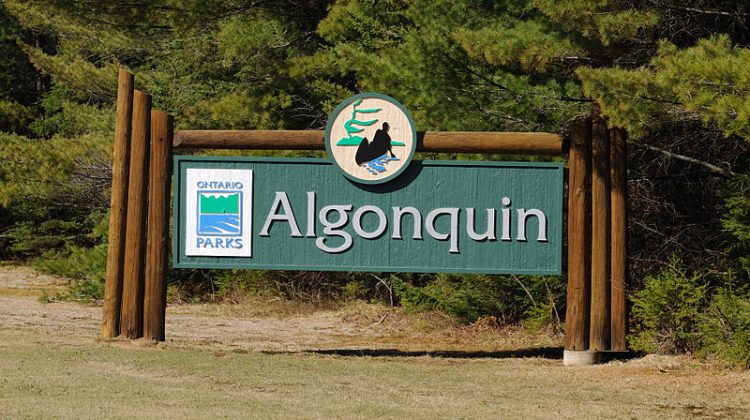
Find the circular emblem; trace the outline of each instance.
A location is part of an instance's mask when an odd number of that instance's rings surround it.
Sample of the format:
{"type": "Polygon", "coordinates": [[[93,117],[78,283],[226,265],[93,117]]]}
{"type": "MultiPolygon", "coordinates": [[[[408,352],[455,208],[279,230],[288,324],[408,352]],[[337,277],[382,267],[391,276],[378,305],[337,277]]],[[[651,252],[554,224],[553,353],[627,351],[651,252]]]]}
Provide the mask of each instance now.
{"type": "Polygon", "coordinates": [[[375,93],[363,93],[351,97],[342,102],[331,115],[326,126],[325,139],[326,148],[332,160],[343,172],[345,176],[354,181],[366,184],[377,184],[392,180],[406,169],[413,158],[416,148],[416,130],[410,114],[399,102],[388,96],[375,93]]]}

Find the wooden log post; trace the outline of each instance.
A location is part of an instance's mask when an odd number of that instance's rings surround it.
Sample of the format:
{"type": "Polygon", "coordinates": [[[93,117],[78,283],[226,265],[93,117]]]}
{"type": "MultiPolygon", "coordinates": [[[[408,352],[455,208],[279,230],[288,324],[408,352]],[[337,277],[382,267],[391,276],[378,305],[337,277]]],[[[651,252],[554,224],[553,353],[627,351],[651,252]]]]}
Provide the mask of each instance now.
{"type": "Polygon", "coordinates": [[[592,126],[592,223],[591,268],[591,296],[590,351],[605,351],[610,349],[610,236],[611,229],[610,218],[610,148],[609,133],[605,121],[595,113],[592,126]]]}
{"type": "MultiPolygon", "coordinates": [[[[482,132],[417,132],[417,151],[435,153],[482,153],[563,156],[565,149],[562,135],[550,133],[482,132]]],[[[256,150],[325,150],[324,131],[320,130],[186,130],[175,133],[174,144],[175,148],[200,148],[256,150]]]]}
{"type": "Polygon", "coordinates": [[[164,341],[165,335],[166,286],[169,249],[169,202],[171,183],[171,168],[172,132],[173,121],[169,115],[160,111],[151,111],[151,143],[148,212],[148,228],[146,248],[146,270],[144,300],[144,313],[143,334],[147,340],[164,341]]]}
{"type": "Polygon", "coordinates": [[[151,97],[143,92],[136,90],[134,94],[134,100],[132,124],[132,133],[127,214],[126,244],[124,263],[123,289],[121,323],[121,333],[127,337],[133,339],[142,337],[143,331],[144,252],[144,236],[146,229],[147,191],[149,159],[149,152],[151,97]]]}
{"type": "Polygon", "coordinates": [[[105,284],[102,327],[100,333],[100,338],[107,339],[118,336],[120,332],[120,319],[123,277],[123,263],[125,247],[128,186],[130,151],[131,123],[133,106],[134,75],[123,69],[119,70],[116,115],[112,170],[112,182],[110,208],[110,216],[108,234],[108,249],[105,276],[105,284]]]}
{"type": "Polygon", "coordinates": [[[611,350],[618,351],[627,351],[626,332],[627,317],[626,312],[627,257],[627,185],[626,134],[623,129],[614,129],[610,131],[611,181],[611,316],[611,350]]]}
{"type": "Polygon", "coordinates": [[[570,137],[568,191],[568,218],[567,223],[568,235],[568,275],[565,346],[565,364],[589,363],[580,360],[580,356],[588,347],[590,268],[590,230],[589,226],[591,157],[591,119],[577,119],[570,124],[570,137]]]}

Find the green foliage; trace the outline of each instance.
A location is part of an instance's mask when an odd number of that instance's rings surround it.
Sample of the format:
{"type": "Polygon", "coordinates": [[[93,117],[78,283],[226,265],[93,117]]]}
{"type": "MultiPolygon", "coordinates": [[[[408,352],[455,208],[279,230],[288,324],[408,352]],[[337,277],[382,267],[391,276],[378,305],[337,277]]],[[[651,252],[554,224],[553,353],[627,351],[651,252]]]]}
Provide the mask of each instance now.
{"type": "MultiPolygon", "coordinates": [[[[540,277],[488,276],[439,274],[420,288],[402,280],[396,280],[394,284],[397,295],[406,309],[412,311],[439,310],[455,316],[465,322],[473,322],[482,317],[494,316],[508,323],[518,322],[526,314],[533,313],[539,324],[551,319],[541,315],[546,305],[556,300],[550,296],[551,291],[547,282],[551,279],[540,277]],[[543,304],[536,308],[536,301],[543,304]]],[[[554,287],[556,298],[560,296],[560,287],[554,287]]],[[[558,278],[556,286],[563,283],[558,278]]]]}
{"type": "Polygon", "coordinates": [[[555,331],[559,331],[562,326],[562,321],[558,309],[559,304],[564,298],[564,292],[561,287],[556,291],[551,290],[546,282],[545,285],[546,293],[542,296],[540,301],[536,301],[532,302],[532,306],[523,313],[528,318],[524,321],[524,325],[532,331],[539,331],[546,327],[551,327],[555,331]]]}
{"type": "Polygon", "coordinates": [[[615,44],[619,42],[627,42],[631,40],[636,39],[644,32],[655,28],[659,23],[660,18],[658,13],[654,10],[642,10],[629,9],[613,13],[606,13],[595,16],[597,35],[603,45],[607,46],[615,44]]]}
{"type": "Polygon", "coordinates": [[[20,133],[25,132],[33,117],[34,112],[31,108],[22,105],[16,102],[3,100],[0,99],[0,127],[4,127],[6,132],[15,133],[20,133]]]}
{"type": "MultiPolygon", "coordinates": [[[[0,131],[18,132],[22,123],[26,121],[26,116],[22,119],[18,118],[23,108],[33,104],[44,86],[44,82],[28,58],[17,44],[18,37],[26,35],[24,30],[4,8],[0,5],[0,57],[3,57],[0,61],[0,127],[4,127],[0,131]],[[13,109],[8,109],[10,103],[13,109]],[[16,118],[11,118],[14,114],[16,118]]],[[[42,42],[37,37],[37,42],[42,42]]]]}
{"type": "Polygon", "coordinates": [[[44,250],[66,249],[64,248],[75,246],[77,235],[83,227],[81,222],[75,221],[69,221],[57,219],[52,219],[39,222],[37,221],[29,220],[17,223],[6,235],[12,242],[8,249],[17,256],[37,256],[44,250]]]}
{"type": "Polygon", "coordinates": [[[57,76],[64,80],[66,85],[75,88],[88,92],[95,98],[114,97],[117,88],[115,83],[118,67],[116,63],[105,63],[100,67],[79,57],[67,57],[63,55],[48,55],[42,49],[26,45],[21,45],[22,49],[36,67],[44,74],[57,76]]]}
{"type": "Polygon", "coordinates": [[[254,270],[223,270],[217,273],[212,280],[215,289],[215,297],[225,301],[238,301],[245,297],[262,297],[279,296],[278,292],[273,286],[272,277],[266,271],[254,270]]]}
{"type": "Polygon", "coordinates": [[[554,26],[567,32],[567,35],[577,34],[586,39],[598,42],[603,47],[609,47],[621,42],[628,42],[639,38],[646,30],[654,28],[659,23],[659,13],[658,8],[652,9],[646,8],[640,9],[632,7],[638,2],[628,2],[612,0],[575,0],[571,1],[535,0],[534,4],[542,14],[555,24],[554,26]]]}
{"type": "Polygon", "coordinates": [[[647,278],[644,287],[632,298],[633,304],[632,312],[637,324],[636,332],[630,336],[630,343],[633,349],[649,352],[677,353],[697,350],[699,344],[698,319],[699,313],[706,299],[706,285],[700,275],[688,275],[679,258],[673,257],[669,265],[658,274],[647,278]]]}
{"type": "Polygon", "coordinates": [[[701,337],[701,347],[698,353],[703,356],[718,358],[730,364],[750,368],[750,294],[727,288],[721,288],[714,295],[709,306],[699,319],[698,329],[701,337]]]}
{"type": "Polygon", "coordinates": [[[602,69],[580,68],[578,74],[583,83],[584,92],[600,102],[604,113],[617,125],[625,127],[633,134],[644,135],[648,127],[675,119],[698,117],[708,124],[714,123],[727,135],[739,135],[750,142],[750,78],[745,70],[750,64],[750,50],[734,46],[728,36],[722,35],[702,40],[692,47],[681,49],[667,42],[661,44],[657,56],[652,59],[649,67],[635,69],[609,68],[602,69]]]}
{"type": "Polygon", "coordinates": [[[689,275],[680,260],[673,258],[670,265],[657,275],[647,278],[644,288],[633,297],[633,314],[638,328],[629,338],[631,347],[635,350],[670,353],[693,352],[700,357],[717,359],[734,366],[750,367],[750,294],[746,285],[731,274],[719,277],[720,287],[710,288],[707,279],[697,274],[689,275]]]}
{"type": "Polygon", "coordinates": [[[737,240],[730,248],[733,253],[737,255],[742,268],[744,269],[746,277],[750,277],[750,175],[736,176],[731,182],[727,184],[723,192],[723,196],[728,210],[723,219],[723,226],[734,235],[737,240]]]}
{"type": "Polygon", "coordinates": [[[98,106],[86,103],[86,97],[81,95],[76,91],[61,87],[53,87],[42,100],[43,117],[37,119],[30,125],[30,129],[40,137],[48,138],[56,136],[72,139],[87,135],[96,135],[103,145],[110,141],[110,138],[114,131],[115,115],[113,108],[102,108],[98,106]]]}
{"type": "MultiPolygon", "coordinates": [[[[326,18],[320,23],[318,33],[333,46],[305,60],[306,68],[313,76],[347,78],[355,74],[359,90],[384,91],[401,100],[412,112],[419,129],[455,130],[555,130],[581,107],[580,103],[560,101],[561,97],[578,94],[575,84],[561,83],[553,78],[532,78],[522,72],[515,73],[486,58],[485,53],[493,60],[504,49],[488,44],[493,39],[505,39],[509,24],[502,5],[492,14],[491,5],[480,2],[463,1],[451,2],[389,2],[387,9],[379,3],[349,1],[335,3],[326,18]],[[495,28],[480,30],[475,33],[480,27],[495,28]]],[[[537,56],[545,56],[546,51],[532,52],[529,46],[528,62],[535,65],[537,56]]],[[[520,51],[524,50],[521,40],[508,40],[520,51]]],[[[523,9],[515,5],[506,7],[516,10],[523,9]]],[[[526,38],[534,38],[537,34],[528,33],[526,38]]],[[[555,49],[555,45],[547,44],[546,49],[555,49]]],[[[342,94],[332,103],[344,99],[342,94]]],[[[520,29],[516,33],[522,35],[524,30],[520,29]]]]}
{"type": "Polygon", "coordinates": [[[103,300],[107,248],[104,243],[93,247],[71,247],[65,252],[49,252],[36,260],[35,266],[42,271],[71,279],[71,283],[65,294],[55,296],[58,299],[84,301],[103,300]]]}
{"type": "Polygon", "coordinates": [[[370,291],[368,287],[363,280],[354,280],[345,284],[342,290],[343,296],[348,300],[364,300],[368,296],[370,291]]]}
{"type": "Polygon", "coordinates": [[[108,213],[94,212],[82,222],[75,222],[78,228],[77,232],[69,229],[67,237],[61,238],[58,230],[53,230],[48,234],[40,233],[40,229],[30,229],[28,238],[17,237],[14,244],[15,252],[20,252],[19,247],[25,247],[24,251],[29,255],[37,255],[43,250],[43,254],[34,260],[33,265],[41,271],[70,279],[71,282],[65,293],[54,295],[55,299],[83,301],[95,301],[103,299],[107,253],[106,236],[108,224],[108,213]],[[40,241],[50,242],[56,240],[64,241],[60,243],[36,244],[40,241]]]}
{"type": "Polygon", "coordinates": [[[367,273],[307,273],[276,271],[248,270],[180,270],[172,272],[170,283],[173,285],[172,294],[182,300],[216,300],[226,302],[239,302],[246,298],[281,299],[318,303],[341,300],[362,300],[390,304],[390,296],[387,289],[389,282],[387,277],[379,281],[377,276],[367,273]]]}
{"type": "Polygon", "coordinates": [[[38,256],[48,250],[61,250],[73,246],[90,246],[97,242],[92,232],[102,219],[102,214],[108,205],[107,189],[110,154],[109,147],[100,137],[89,135],[83,136],[74,141],[57,137],[50,140],[40,140],[0,133],[0,161],[4,162],[0,168],[0,205],[9,218],[0,220],[0,226],[4,231],[0,238],[0,253],[23,257],[38,256]]]}
{"type": "Polygon", "coordinates": [[[569,40],[561,38],[559,34],[549,31],[544,23],[533,21],[522,21],[516,23],[509,28],[505,22],[493,27],[485,27],[475,30],[471,30],[463,28],[455,33],[454,37],[471,59],[482,60],[494,66],[517,67],[521,70],[536,73],[543,73],[550,69],[552,63],[564,61],[565,57],[581,54],[583,52],[569,40]]]}

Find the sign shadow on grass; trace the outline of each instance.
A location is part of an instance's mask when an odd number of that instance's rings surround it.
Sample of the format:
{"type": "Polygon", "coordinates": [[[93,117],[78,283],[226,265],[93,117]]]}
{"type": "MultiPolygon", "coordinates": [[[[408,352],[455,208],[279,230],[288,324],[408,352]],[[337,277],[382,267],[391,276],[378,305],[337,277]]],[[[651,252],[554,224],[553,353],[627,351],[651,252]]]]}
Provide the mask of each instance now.
{"type": "Polygon", "coordinates": [[[488,351],[463,351],[457,350],[409,351],[394,349],[326,349],[295,351],[264,351],[263,354],[282,354],[303,353],[327,355],[334,355],[350,357],[425,357],[423,356],[446,358],[472,359],[477,358],[494,358],[498,359],[515,358],[534,358],[559,359],[563,358],[563,347],[539,347],[537,348],[531,348],[512,350],[488,351]]]}
{"type": "MultiPolygon", "coordinates": [[[[512,350],[482,351],[439,350],[429,351],[409,351],[394,349],[326,349],[291,351],[262,351],[261,353],[270,355],[289,354],[309,354],[332,355],[348,357],[429,357],[466,359],[478,359],[482,358],[495,359],[530,358],[540,358],[554,360],[563,360],[563,347],[536,347],[512,350]]],[[[643,357],[644,353],[629,351],[603,351],[598,353],[602,363],[618,360],[628,360],[643,357]]]]}

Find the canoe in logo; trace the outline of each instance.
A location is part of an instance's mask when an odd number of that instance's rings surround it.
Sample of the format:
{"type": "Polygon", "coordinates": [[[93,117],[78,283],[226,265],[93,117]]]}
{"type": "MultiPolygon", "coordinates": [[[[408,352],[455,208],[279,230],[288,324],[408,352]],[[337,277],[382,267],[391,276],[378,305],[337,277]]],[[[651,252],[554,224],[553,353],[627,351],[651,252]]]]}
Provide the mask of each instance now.
{"type": "Polygon", "coordinates": [[[365,93],[350,97],[337,107],[327,121],[325,142],[327,150],[332,160],[350,180],[367,184],[383,183],[396,177],[404,170],[412,160],[416,147],[416,133],[412,118],[406,109],[396,100],[388,96],[375,93],[365,93]]]}
{"type": "Polygon", "coordinates": [[[241,212],[242,196],[242,191],[198,191],[198,212],[197,235],[226,236],[242,236],[241,212]]]}

